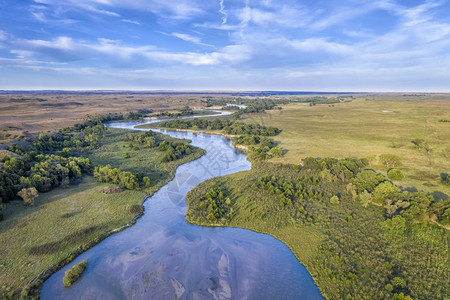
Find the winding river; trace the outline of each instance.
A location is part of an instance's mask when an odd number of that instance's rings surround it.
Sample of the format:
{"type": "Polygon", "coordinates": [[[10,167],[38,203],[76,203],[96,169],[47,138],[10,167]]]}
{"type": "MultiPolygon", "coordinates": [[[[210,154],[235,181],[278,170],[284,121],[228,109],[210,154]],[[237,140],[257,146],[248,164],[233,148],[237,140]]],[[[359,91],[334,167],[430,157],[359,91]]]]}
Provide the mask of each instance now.
{"type": "MultiPolygon", "coordinates": [[[[244,154],[234,148],[231,141],[222,136],[215,135],[151,129],[174,137],[192,140],[192,145],[205,149],[207,154],[196,160],[182,165],[178,168],[174,179],[157,192],[144,203],[145,213],[135,225],[108,238],[78,257],[70,264],[51,276],[44,284],[41,294],[41,299],[323,299],[318,289],[305,267],[301,265],[287,246],[271,236],[244,229],[220,227],[216,228],[192,225],[186,222],[185,215],[187,206],[185,196],[187,192],[206,179],[250,169],[251,165],[244,154]],[[82,260],[88,260],[89,266],[82,278],[70,288],[64,288],[62,282],[65,271],[82,260]]],[[[143,122],[108,123],[109,127],[134,129],[143,122]]]]}

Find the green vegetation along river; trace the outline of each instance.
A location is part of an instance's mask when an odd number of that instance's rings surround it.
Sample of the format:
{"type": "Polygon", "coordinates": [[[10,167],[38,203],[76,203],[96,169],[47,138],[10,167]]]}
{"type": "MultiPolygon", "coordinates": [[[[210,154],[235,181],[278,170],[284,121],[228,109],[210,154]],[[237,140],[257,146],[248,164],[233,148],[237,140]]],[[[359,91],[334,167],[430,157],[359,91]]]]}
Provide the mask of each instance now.
{"type": "MultiPolygon", "coordinates": [[[[322,299],[320,292],[305,267],[301,265],[286,245],[271,236],[243,229],[223,227],[203,227],[192,225],[186,222],[185,215],[187,207],[185,195],[190,190],[203,181],[213,177],[226,175],[250,169],[251,165],[244,154],[237,151],[232,145],[231,141],[222,136],[184,132],[156,130],[177,138],[192,139],[192,145],[205,149],[207,154],[196,160],[183,165],[178,168],[174,179],[157,192],[145,202],[145,214],[134,226],[109,238],[80,256],[47,280],[41,292],[42,299],[120,299],[128,298],[143,299],[322,299]],[[89,266],[79,281],[70,288],[65,288],[61,282],[65,271],[83,260],[88,260],[89,266]]],[[[137,122],[113,123],[109,126],[132,129],[137,122]]]]}

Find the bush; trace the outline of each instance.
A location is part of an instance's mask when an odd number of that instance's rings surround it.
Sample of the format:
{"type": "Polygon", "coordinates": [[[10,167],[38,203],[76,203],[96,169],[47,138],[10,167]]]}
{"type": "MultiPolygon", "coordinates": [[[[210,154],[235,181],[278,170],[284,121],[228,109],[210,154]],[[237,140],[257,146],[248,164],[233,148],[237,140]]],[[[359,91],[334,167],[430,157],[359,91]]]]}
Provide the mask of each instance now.
{"type": "Polygon", "coordinates": [[[30,205],[32,206],[34,205],[34,201],[39,195],[35,187],[30,187],[32,188],[24,188],[18,192],[18,195],[23,199],[26,206],[30,205]]]}
{"type": "Polygon", "coordinates": [[[388,178],[395,181],[399,181],[403,180],[405,176],[404,175],[402,171],[398,169],[393,169],[389,170],[387,174],[388,174],[388,178]]]}
{"type": "Polygon", "coordinates": [[[100,191],[106,194],[113,193],[121,193],[123,190],[119,187],[114,187],[109,186],[105,187],[100,191]]]}
{"type": "Polygon", "coordinates": [[[134,214],[135,215],[139,215],[143,213],[144,212],[144,208],[143,205],[141,205],[135,204],[130,207],[130,213],[134,214]]]}
{"type": "Polygon", "coordinates": [[[63,283],[65,287],[69,287],[75,282],[79,279],[88,266],[88,262],[85,260],[80,263],[72,267],[72,268],[65,272],[65,275],[63,279],[63,283]]]}
{"type": "Polygon", "coordinates": [[[383,154],[378,158],[380,158],[380,162],[387,167],[392,167],[390,168],[401,166],[401,159],[399,156],[391,154],[383,154]]]}
{"type": "Polygon", "coordinates": [[[440,176],[441,174],[441,179],[443,184],[450,185],[450,174],[446,173],[441,173],[440,176]]]}
{"type": "Polygon", "coordinates": [[[330,198],[330,203],[333,204],[339,204],[339,198],[335,195],[330,198]]]}

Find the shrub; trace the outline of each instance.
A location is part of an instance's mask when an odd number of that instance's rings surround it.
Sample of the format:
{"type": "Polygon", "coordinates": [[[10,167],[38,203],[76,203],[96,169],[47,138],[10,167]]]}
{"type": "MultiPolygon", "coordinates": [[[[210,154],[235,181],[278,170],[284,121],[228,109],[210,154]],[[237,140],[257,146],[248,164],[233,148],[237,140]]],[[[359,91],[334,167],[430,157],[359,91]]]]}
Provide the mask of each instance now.
{"type": "Polygon", "coordinates": [[[450,185],[450,174],[446,173],[441,173],[440,176],[441,174],[441,179],[443,184],[450,185]]]}
{"type": "Polygon", "coordinates": [[[79,279],[88,266],[88,262],[85,260],[80,263],[72,267],[72,268],[65,272],[65,275],[63,279],[63,283],[65,287],[69,287],[75,282],[79,279]]]}
{"type": "Polygon", "coordinates": [[[397,181],[403,180],[405,176],[404,175],[402,171],[398,169],[393,169],[389,170],[387,174],[388,174],[388,178],[392,180],[397,181]]]}
{"type": "Polygon", "coordinates": [[[34,205],[34,200],[39,196],[38,192],[35,187],[30,187],[32,188],[24,188],[18,192],[18,195],[23,199],[26,206],[31,205],[31,206],[34,205]]]}
{"type": "Polygon", "coordinates": [[[106,194],[113,193],[121,193],[123,191],[120,187],[116,187],[106,186],[108,187],[104,187],[101,191],[106,194]]]}
{"type": "Polygon", "coordinates": [[[130,213],[134,214],[135,215],[139,215],[143,213],[144,209],[143,205],[141,205],[135,204],[130,207],[130,213]]]}
{"type": "Polygon", "coordinates": [[[339,198],[335,195],[330,198],[330,203],[335,204],[339,204],[339,198]]]}

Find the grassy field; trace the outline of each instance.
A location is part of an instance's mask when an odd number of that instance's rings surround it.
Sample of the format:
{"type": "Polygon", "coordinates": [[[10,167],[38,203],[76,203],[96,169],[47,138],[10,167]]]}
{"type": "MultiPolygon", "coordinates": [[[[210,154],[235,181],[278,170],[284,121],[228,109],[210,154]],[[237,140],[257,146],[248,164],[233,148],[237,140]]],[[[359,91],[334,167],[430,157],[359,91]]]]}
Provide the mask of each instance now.
{"type": "MultiPolygon", "coordinates": [[[[119,227],[131,221],[137,214],[136,210],[131,210],[133,205],[140,205],[146,195],[151,195],[162,186],[172,179],[178,166],[183,163],[196,159],[204,153],[201,149],[195,148],[193,153],[178,160],[162,164],[161,159],[164,153],[156,148],[142,148],[138,150],[130,149],[124,135],[133,131],[117,129],[108,129],[106,135],[101,141],[100,147],[85,154],[91,158],[94,164],[109,164],[122,170],[145,174],[151,178],[151,186],[144,190],[134,191],[128,190],[114,194],[105,194],[101,192],[102,188],[110,185],[96,182],[93,177],[85,176],[82,182],[65,189],[60,187],[50,192],[41,194],[36,200],[34,207],[25,207],[22,201],[14,201],[7,204],[4,213],[4,220],[0,222],[0,299],[4,295],[18,290],[25,286],[30,280],[60,261],[82,245],[94,240],[109,230],[119,227]],[[124,153],[130,153],[130,158],[124,159],[124,153]]],[[[166,135],[165,140],[174,140],[166,135]]]]}
{"type": "Polygon", "coordinates": [[[129,211],[132,205],[140,205],[146,193],[142,191],[126,191],[116,194],[105,194],[101,192],[101,188],[108,185],[98,183],[91,177],[85,177],[81,183],[66,189],[58,188],[50,192],[41,194],[33,207],[24,207],[23,201],[16,201],[6,205],[5,218],[0,224],[0,288],[2,292],[14,291],[24,286],[28,281],[64,258],[80,246],[94,239],[110,229],[116,228],[129,222],[136,214],[129,211]]]}
{"type": "Polygon", "coordinates": [[[405,173],[406,178],[397,184],[405,187],[414,186],[422,190],[430,191],[440,190],[450,195],[450,188],[440,183],[440,173],[448,173],[450,169],[450,123],[438,120],[450,120],[450,98],[434,99],[430,96],[419,99],[403,99],[399,97],[378,97],[374,98],[364,96],[354,101],[336,104],[332,106],[327,105],[291,104],[284,106],[282,110],[269,111],[265,114],[245,115],[245,122],[256,122],[266,126],[274,126],[283,130],[281,134],[275,138],[287,152],[283,157],[274,159],[274,161],[289,163],[300,163],[302,158],[309,156],[342,158],[346,157],[369,158],[371,167],[384,173],[389,168],[379,163],[379,154],[393,154],[399,156],[402,164],[399,168],[405,173]],[[422,139],[430,146],[430,151],[416,149],[412,141],[422,139]]]}

